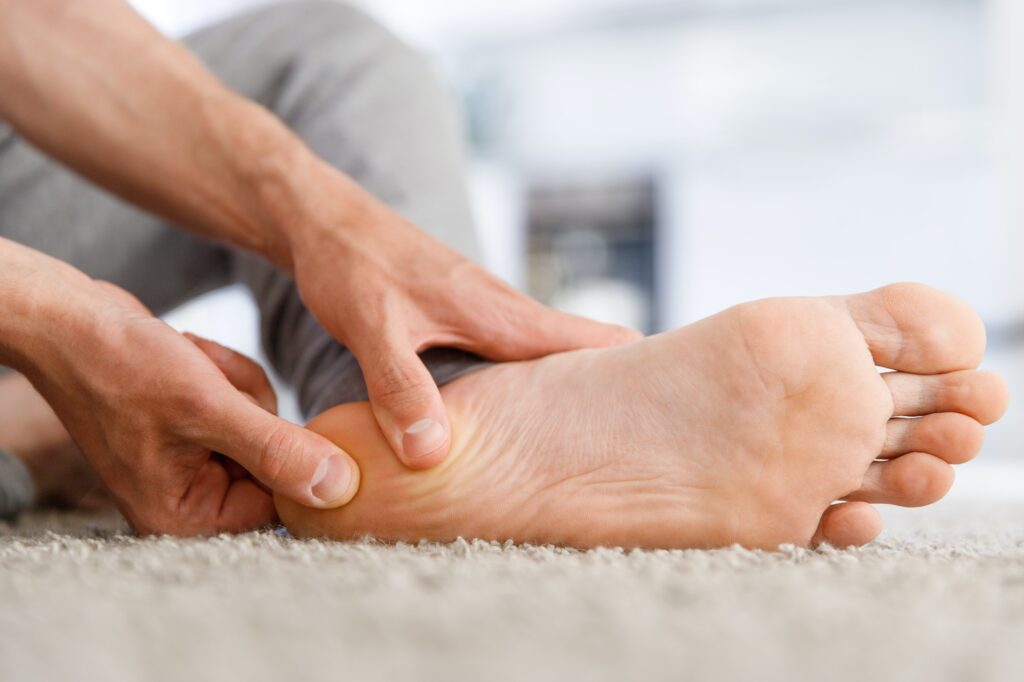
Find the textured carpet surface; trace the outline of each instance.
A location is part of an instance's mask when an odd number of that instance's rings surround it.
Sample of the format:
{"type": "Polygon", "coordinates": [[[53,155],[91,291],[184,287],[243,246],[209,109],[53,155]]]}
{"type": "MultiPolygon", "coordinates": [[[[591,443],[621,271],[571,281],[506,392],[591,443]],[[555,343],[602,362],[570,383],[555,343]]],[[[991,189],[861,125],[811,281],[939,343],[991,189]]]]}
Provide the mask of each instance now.
{"type": "Polygon", "coordinates": [[[394,546],[293,540],[271,532],[200,540],[138,539],[125,534],[116,520],[67,516],[29,518],[17,526],[0,526],[0,680],[227,680],[500,679],[930,680],[1024,680],[1024,519],[1024,506],[991,505],[912,516],[915,524],[889,519],[895,530],[864,550],[752,552],[736,548],[716,551],[578,551],[472,542],[394,546]]]}

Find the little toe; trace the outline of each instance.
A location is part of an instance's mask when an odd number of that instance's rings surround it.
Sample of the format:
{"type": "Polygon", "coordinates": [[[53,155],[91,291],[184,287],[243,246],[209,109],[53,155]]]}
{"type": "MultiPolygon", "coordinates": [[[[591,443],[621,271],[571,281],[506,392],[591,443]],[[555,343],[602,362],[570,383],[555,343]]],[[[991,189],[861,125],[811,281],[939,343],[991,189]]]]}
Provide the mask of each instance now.
{"type": "Polygon", "coordinates": [[[975,368],[980,364],[985,346],[985,330],[980,318],[965,302],[926,285],[911,283],[900,283],[844,298],[847,309],[862,332],[877,365],[901,371],[928,374],[975,368]]]}
{"type": "Polygon", "coordinates": [[[927,453],[913,452],[889,461],[871,463],[865,475],[860,489],[842,498],[847,501],[860,501],[875,504],[888,504],[910,507],[924,506],[938,501],[948,492],[952,485],[955,477],[953,469],[949,464],[927,453]]]}
{"type": "Polygon", "coordinates": [[[963,414],[952,412],[933,413],[919,418],[893,418],[887,423],[885,443],[879,457],[883,459],[890,459],[912,452],[927,452],[951,464],[961,464],[974,458],[980,450],[984,440],[984,428],[977,420],[963,414]]]}
{"type": "Polygon", "coordinates": [[[883,526],[880,514],[873,506],[865,502],[847,502],[830,505],[823,514],[817,530],[812,539],[812,547],[827,543],[837,547],[861,546],[875,539],[880,533],[883,526]]]}
{"type": "Polygon", "coordinates": [[[898,372],[885,373],[881,375],[892,392],[895,416],[918,416],[938,412],[957,412],[968,416],[983,424],[989,424],[999,419],[1008,405],[1008,390],[1005,380],[993,372],[968,370],[935,375],[921,375],[898,372]]]}

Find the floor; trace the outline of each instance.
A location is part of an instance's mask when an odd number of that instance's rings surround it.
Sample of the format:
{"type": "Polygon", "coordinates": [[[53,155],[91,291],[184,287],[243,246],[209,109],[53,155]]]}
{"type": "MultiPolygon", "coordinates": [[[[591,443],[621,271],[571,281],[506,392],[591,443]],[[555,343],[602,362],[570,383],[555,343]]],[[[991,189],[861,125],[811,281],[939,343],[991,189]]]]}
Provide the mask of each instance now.
{"type": "Polygon", "coordinates": [[[473,542],[388,546],[372,543],[299,542],[274,532],[200,540],[138,539],[125,534],[118,518],[34,515],[17,526],[0,526],[0,680],[358,680],[433,679],[441,680],[684,679],[733,680],[1024,680],[1024,495],[1014,495],[1024,477],[1024,467],[979,467],[934,509],[885,512],[890,529],[881,540],[862,550],[751,552],[745,550],[626,552],[619,550],[579,551],[473,542]]]}

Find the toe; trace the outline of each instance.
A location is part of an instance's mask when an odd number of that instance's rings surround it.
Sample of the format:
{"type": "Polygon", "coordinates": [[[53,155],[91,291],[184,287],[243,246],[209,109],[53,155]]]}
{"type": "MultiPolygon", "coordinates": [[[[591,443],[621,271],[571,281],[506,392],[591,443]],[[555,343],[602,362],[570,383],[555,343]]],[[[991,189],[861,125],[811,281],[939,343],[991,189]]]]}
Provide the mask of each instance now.
{"type": "Polygon", "coordinates": [[[989,424],[1001,417],[1008,404],[1008,389],[1005,381],[998,375],[991,372],[975,371],[959,371],[938,375],[920,375],[897,372],[886,373],[882,375],[893,396],[894,416],[916,416],[939,412],[956,412],[969,416],[983,424],[989,424]]]}
{"type": "Polygon", "coordinates": [[[927,453],[914,452],[889,461],[872,463],[865,475],[860,489],[844,497],[848,501],[860,501],[875,504],[882,503],[910,507],[922,506],[936,502],[948,492],[954,481],[953,467],[940,459],[927,453]]]}
{"type": "Polygon", "coordinates": [[[980,423],[971,417],[957,413],[950,412],[930,414],[917,419],[899,418],[892,419],[887,423],[885,443],[879,457],[885,459],[891,459],[910,452],[927,452],[951,464],[961,464],[974,458],[980,450],[984,439],[984,429],[980,423]]]}
{"type": "Polygon", "coordinates": [[[902,283],[845,298],[847,308],[863,334],[877,365],[902,371],[927,374],[975,368],[980,364],[985,345],[985,329],[978,315],[963,301],[925,285],[902,283]]]}
{"type": "Polygon", "coordinates": [[[812,540],[812,547],[827,543],[837,547],[861,546],[868,543],[878,536],[882,529],[882,520],[877,510],[866,502],[849,502],[845,503],[832,504],[824,513],[812,540]]]}

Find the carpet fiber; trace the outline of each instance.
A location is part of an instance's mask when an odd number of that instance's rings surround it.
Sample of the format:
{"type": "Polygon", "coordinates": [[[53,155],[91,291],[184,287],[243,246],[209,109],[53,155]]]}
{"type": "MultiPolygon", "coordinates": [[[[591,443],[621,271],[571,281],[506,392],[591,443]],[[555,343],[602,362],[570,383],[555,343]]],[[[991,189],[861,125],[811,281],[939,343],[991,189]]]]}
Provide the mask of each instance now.
{"type": "Polygon", "coordinates": [[[269,532],[202,540],[138,539],[124,533],[117,519],[31,516],[16,527],[0,525],[0,680],[224,680],[505,679],[926,680],[1024,680],[1024,515],[1022,506],[1002,506],[911,515],[914,524],[887,519],[896,529],[864,550],[752,552],[736,548],[716,551],[581,551],[472,542],[389,546],[378,544],[298,541],[269,532]]]}

